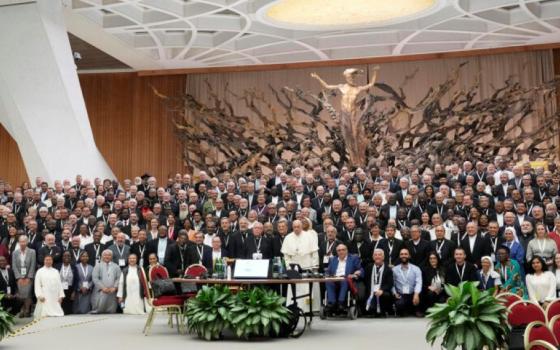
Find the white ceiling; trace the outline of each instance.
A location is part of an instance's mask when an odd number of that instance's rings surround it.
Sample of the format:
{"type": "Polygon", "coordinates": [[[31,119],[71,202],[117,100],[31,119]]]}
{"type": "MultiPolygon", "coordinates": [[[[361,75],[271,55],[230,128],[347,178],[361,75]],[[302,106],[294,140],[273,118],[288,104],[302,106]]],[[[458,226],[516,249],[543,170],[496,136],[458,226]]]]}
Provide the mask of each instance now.
{"type": "Polygon", "coordinates": [[[348,30],[312,31],[284,29],[266,23],[256,12],[277,0],[63,0],[67,6],[65,14],[68,30],[79,37],[136,69],[186,68],[210,66],[250,65],[370,57],[477,49],[543,43],[560,42],[560,0],[442,0],[437,10],[422,17],[396,24],[348,30]]]}

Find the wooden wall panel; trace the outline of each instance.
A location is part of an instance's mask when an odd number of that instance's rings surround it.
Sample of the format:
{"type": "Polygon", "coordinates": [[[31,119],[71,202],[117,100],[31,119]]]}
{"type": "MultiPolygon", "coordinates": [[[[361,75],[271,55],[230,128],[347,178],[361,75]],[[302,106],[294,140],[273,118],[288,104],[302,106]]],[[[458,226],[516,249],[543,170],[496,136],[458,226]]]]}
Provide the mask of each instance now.
{"type": "MultiPolygon", "coordinates": [[[[153,94],[152,85],[164,94],[177,95],[184,91],[186,86],[186,76],[139,77],[136,73],[113,73],[109,74],[80,74],[80,81],[96,144],[119,180],[140,175],[146,172],[162,180],[171,174],[184,170],[179,143],[159,98],[153,94]]],[[[0,178],[12,184],[20,184],[28,179],[17,145],[4,128],[0,126],[0,178]]]]}
{"type": "Polygon", "coordinates": [[[18,186],[22,184],[23,181],[27,181],[28,178],[19,149],[16,142],[0,123],[0,179],[6,181],[14,186],[18,186]]]}

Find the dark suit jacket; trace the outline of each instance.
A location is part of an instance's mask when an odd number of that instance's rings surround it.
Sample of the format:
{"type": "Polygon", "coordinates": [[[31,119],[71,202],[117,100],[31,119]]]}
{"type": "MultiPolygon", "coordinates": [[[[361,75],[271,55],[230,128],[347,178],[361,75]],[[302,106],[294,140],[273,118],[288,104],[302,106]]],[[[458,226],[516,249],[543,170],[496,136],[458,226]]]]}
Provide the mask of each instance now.
{"type": "Polygon", "coordinates": [[[404,241],[397,239],[393,238],[393,247],[391,251],[389,244],[389,240],[385,238],[379,242],[378,247],[379,249],[383,249],[385,253],[385,259],[386,263],[394,266],[399,263],[399,257],[400,251],[404,246],[404,241]]]}
{"type": "MultiPolygon", "coordinates": [[[[88,265],[95,266],[96,264],[96,252],[95,248],[94,243],[88,243],[84,248],[84,250],[88,253],[89,259],[88,263],[90,264],[88,265]]],[[[104,249],[106,248],[105,245],[100,243],[99,252],[99,257],[101,260],[101,255],[104,249]]]]}
{"type": "Polygon", "coordinates": [[[233,249],[230,252],[234,258],[239,259],[245,259],[245,250],[246,244],[248,240],[252,239],[253,235],[249,230],[242,232],[238,232],[230,238],[234,241],[230,243],[233,249]]]}
{"type": "MultiPolygon", "coordinates": [[[[457,246],[455,242],[450,240],[444,239],[442,244],[440,248],[441,252],[438,254],[440,258],[440,266],[445,266],[450,263],[454,260],[454,252],[457,246]]],[[[437,245],[440,243],[436,240],[429,242],[430,246],[430,252],[434,252],[438,253],[437,245]]]]}
{"type": "Polygon", "coordinates": [[[469,236],[467,235],[461,242],[461,247],[466,251],[467,261],[479,267],[482,256],[489,256],[491,252],[491,248],[489,248],[486,241],[478,234],[475,242],[473,251],[471,251],[469,241],[469,236]]]}
{"type": "MultiPolygon", "coordinates": [[[[383,270],[380,283],[380,289],[383,290],[384,294],[391,295],[394,282],[393,277],[393,273],[392,269],[385,264],[383,270]]],[[[371,280],[373,271],[375,264],[371,264],[365,268],[365,280],[364,280],[366,287],[366,296],[369,296],[371,293],[371,280]]]]}
{"type": "MultiPolygon", "coordinates": [[[[172,240],[167,238],[167,244],[164,258],[164,262],[163,264],[166,268],[170,276],[176,276],[177,260],[178,258],[176,254],[175,242],[172,240]]],[[[158,251],[158,243],[159,239],[155,239],[148,242],[148,251],[157,255],[158,251]]]]}
{"type": "Polygon", "coordinates": [[[372,261],[373,250],[371,244],[364,240],[358,249],[358,243],[354,241],[348,243],[348,251],[350,254],[357,255],[360,259],[363,266],[368,266],[372,261]]]}
{"type": "Polygon", "coordinates": [[[410,252],[410,262],[422,269],[425,265],[426,267],[428,255],[430,251],[430,245],[428,241],[420,239],[419,244],[415,245],[412,240],[408,240],[405,245],[410,252]]]}
{"type": "Polygon", "coordinates": [[[136,255],[138,259],[138,265],[140,262],[141,259],[142,261],[142,267],[145,268],[149,265],[148,259],[149,255],[148,248],[148,241],[145,241],[143,246],[141,246],[139,242],[136,242],[132,244],[130,249],[130,253],[136,255]]]}
{"type": "MultiPolygon", "coordinates": [[[[273,256],[273,244],[271,239],[267,237],[261,237],[260,246],[259,250],[262,255],[262,259],[271,259],[273,256]]],[[[257,241],[255,237],[251,235],[245,242],[243,255],[245,259],[253,259],[253,253],[257,253],[257,241]]]]}
{"type": "Polygon", "coordinates": [[[209,274],[211,274],[213,269],[212,252],[212,248],[205,245],[201,245],[202,249],[202,261],[201,261],[198,249],[200,249],[199,246],[197,250],[197,245],[193,244],[187,248],[187,267],[193,264],[197,264],[202,263],[207,269],[209,274]]]}
{"type": "Polygon", "coordinates": [[[16,281],[13,270],[9,267],[7,267],[8,275],[8,281],[7,283],[1,275],[0,278],[0,292],[7,294],[7,287],[9,286],[11,290],[10,289],[11,295],[16,295],[18,290],[16,281]]]}
{"type": "MultiPolygon", "coordinates": [[[[477,269],[474,265],[468,262],[465,262],[463,276],[462,281],[458,273],[457,268],[455,263],[450,263],[446,270],[445,279],[445,283],[447,283],[456,286],[463,281],[478,281],[477,269]]],[[[462,272],[462,268],[459,268],[459,271],[462,272]]]]}
{"type": "Polygon", "coordinates": [[[274,234],[272,241],[273,257],[283,257],[283,255],[281,252],[282,247],[285,236],[283,237],[282,237],[278,234],[274,234]]]}

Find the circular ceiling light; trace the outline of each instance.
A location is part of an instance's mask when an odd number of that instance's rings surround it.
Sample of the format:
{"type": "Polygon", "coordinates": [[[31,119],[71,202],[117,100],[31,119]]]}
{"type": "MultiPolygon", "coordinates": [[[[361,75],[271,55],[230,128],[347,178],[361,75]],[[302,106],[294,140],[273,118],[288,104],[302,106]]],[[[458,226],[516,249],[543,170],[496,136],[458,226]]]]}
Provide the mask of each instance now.
{"type": "Polygon", "coordinates": [[[317,30],[350,29],[360,27],[368,27],[379,26],[403,22],[418,18],[434,12],[441,8],[446,0],[276,0],[258,10],[257,17],[268,24],[283,28],[301,30],[317,30]]]}

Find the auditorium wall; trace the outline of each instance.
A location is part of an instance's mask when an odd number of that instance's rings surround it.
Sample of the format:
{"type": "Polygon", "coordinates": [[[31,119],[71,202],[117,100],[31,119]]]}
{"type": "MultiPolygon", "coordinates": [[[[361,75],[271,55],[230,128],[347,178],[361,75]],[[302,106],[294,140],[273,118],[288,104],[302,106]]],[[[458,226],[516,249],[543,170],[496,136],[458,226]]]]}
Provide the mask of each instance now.
{"type": "MultiPolygon", "coordinates": [[[[160,100],[152,93],[152,86],[167,95],[176,95],[186,91],[203,100],[208,96],[203,82],[208,79],[218,90],[226,81],[230,83],[231,89],[256,88],[266,93],[268,83],[280,88],[285,85],[301,87],[306,90],[319,90],[318,85],[309,78],[309,72],[316,71],[330,83],[342,82],[341,74],[343,67],[324,67],[319,69],[297,69],[266,72],[210,73],[182,75],[139,76],[135,73],[80,74],[80,80],[94,136],[99,149],[119,179],[129,178],[147,172],[161,179],[184,169],[181,146],[167,117],[160,100]]],[[[545,50],[541,51],[462,58],[435,59],[430,61],[381,64],[379,80],[398,86],[404,77],[418,68],[418,72],[414,80],[408,83],[406,93],[413,99],[422,95],[428,87],[443,81],[448,72],[461,62],[470,61],[463,73],[465,77],[459,85],[463,87],[473,83],[475,78],[479,74],[483,82],[480,89],[480,94],[487,97],[492,85],[500,84],[511,72],[517,72],[523,85],[537,83],[554,75],[553,68],[556,74],[560,74],[560,51],[545,50]]],[[[4,128],[0,126],[0,178],[19,185],[28,178],[16,144],[4,128]]],[[[354,68],[368,69],[368,65],[361,65],[354,68]]],[[[64,150],[60,149],[60,155],[64,158],[64,150]]],[[[239,102],[239,109],[244,109],[239,102]]]]}

